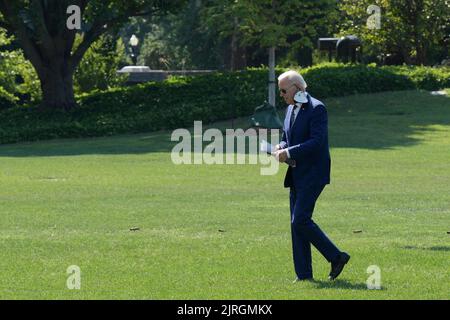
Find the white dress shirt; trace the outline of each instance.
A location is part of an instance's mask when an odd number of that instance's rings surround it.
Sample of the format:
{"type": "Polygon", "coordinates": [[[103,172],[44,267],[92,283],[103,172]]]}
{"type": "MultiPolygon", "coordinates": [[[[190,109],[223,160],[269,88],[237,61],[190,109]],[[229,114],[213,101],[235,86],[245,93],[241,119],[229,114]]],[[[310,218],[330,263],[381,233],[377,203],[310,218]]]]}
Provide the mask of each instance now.
{"type": "MultiPolygon", "coordinates": [[[[294,109],[294,123],[296,119],[302,105],[301,103],[297,103],[296,106],[298,107],[294,109]]],[[[285,151],[286,149],[287,157],[291,159],[289,151],[286,147],[285,151]]],[[[291,127],[292,129],[293,124],[289,124],[291,127]]]]}

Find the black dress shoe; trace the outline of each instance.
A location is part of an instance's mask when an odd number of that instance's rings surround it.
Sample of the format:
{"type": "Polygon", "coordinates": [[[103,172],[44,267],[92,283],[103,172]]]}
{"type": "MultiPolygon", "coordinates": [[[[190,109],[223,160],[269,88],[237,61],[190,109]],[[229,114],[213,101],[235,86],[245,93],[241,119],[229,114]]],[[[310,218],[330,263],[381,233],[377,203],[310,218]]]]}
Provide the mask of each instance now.
{"type": "Polygon", "coordinates": [[[331,270],[329,276],[329,280],[333,280],[337,278],[339,276],[343,269],[345,265],[346,264],[347,264],[350,259],[350,255],[344,252],[342,252],[339,256],[337,260],[333,263],[331,265],[331,270]]]}

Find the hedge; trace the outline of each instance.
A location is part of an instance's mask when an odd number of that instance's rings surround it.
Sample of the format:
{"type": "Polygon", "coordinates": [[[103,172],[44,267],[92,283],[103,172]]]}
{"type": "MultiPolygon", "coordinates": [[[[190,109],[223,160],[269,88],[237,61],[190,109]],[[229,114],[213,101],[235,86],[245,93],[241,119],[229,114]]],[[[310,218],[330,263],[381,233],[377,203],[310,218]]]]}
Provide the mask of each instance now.
{"type": "Polygon", "coordinates": [[[3,110],[10,108],[17,107],[17,102],[18,98],[13,95],[14,94],[9,93],[6,89],[1,86],[0,87],[0,111],[3,110]]]}
{"type": "MultiPolygon", "coordinates": [[[[251,115],[256,107],[266,99],[268,70],[263,68],[254,68],[239,72],[211,74],[193,77],[180,77],[172,78],[162,83],[150,83],[98,92],[78,97],[79,108],[69,112],[43,112],[34,107],[14,107],[0,112],[0,143],[7,143],[58,138],[72,138],[101,136],[118,134],[157,131],[191,126],[195,120],[201,120],[206,123],[238,117],[251,115]]],[[[320,99],[336,96],[343,96],[352,94],[414,89],[435,90],[450,87],[450,68],[412,67],[382,67],[359,65],[324,64],[300,70],[308,84],[308,91],[314,96],[320,99]]],[[[278,96],[277,105],[285,105],[278,96]]],[[[277,69],[277,74],[283,73],[284,69],[277,69]]]]}

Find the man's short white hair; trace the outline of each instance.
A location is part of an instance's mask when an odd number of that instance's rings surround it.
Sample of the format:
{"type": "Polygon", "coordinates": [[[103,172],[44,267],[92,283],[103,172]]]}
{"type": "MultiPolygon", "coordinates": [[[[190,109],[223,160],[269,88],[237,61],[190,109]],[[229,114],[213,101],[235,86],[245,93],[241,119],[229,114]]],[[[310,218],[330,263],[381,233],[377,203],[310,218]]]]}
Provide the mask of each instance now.
{"type": "Polygon", "coordinates": [[[285,72],[278,77],[278,81],[280,81],[286,78],[291,82],[296,85],[300,86],[301,89],[306,90],[307,86],[307,84],[302,76],[297,72],[293,70],[290,70],[285,72]]]}

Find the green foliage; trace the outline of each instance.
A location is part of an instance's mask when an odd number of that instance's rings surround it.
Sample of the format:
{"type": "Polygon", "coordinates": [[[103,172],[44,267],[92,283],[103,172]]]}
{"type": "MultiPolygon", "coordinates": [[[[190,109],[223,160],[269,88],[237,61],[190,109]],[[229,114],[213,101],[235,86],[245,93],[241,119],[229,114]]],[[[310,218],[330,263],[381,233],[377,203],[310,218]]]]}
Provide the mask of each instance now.
{"type": "Polygon", "coordinates": [[[329,15],[334,5],[334,0],[299,1],[295,0],[281,1],[253,0],[243,1],[221,0],[219,1],[214,1],[206,5],[203,12],[206,24],[220,30],[220,35],[226,37],[238,32],[241,44],[257,44],[263,47],[281,47],[291,45],[290,37],[294,35],[300,35],[300,38],[305,37],[306,44],[310,41],[308,36],[316,36],[315,26],[323,25],[326,19],[329,15]]]}
{"type": "MultiPolygon", "coordinates": [[[[124,42],[128,43],[129,39],[133,33],[140,39],[142,44],[139,50],[139,64],[148,66],[152,69],[156,70],[160,69],[164,70],[203,69],[216,69],[223,65],[223,49],[224,41],[219,38],[216,30],[205,26],[200,16],[201,7],[198,0],[189,0],[184,8],[176,13],[169,13],[163,16],[141,17],[132,18],[130,23],[125,26],[121,32],[124,42]]],[[[128,47],[126,51],[132,51],[128,47]]]]}
{"type": "Polygon", "coordinates": [[[16,105],[18,98],[13,95],[0,86],[0,110],[1,110],[14,107],[16,105]]]}
{"type": "Polygon", "coordinates": [[[189,0],[182,11],[162,17],[142,18],[132,19],[132,23],[122,30],[124,39],[128,40],[131,35],[135,34],[143,41],[141,49],[139,62],[155,69],[191,69],[195,68],[208,69],[240,68],[244,66],[259,66],[267,63],[267,47],[278,46],[277,54],[280,65],[297,64],[306,60],[302,55],[313,49],[319,36],[330,35],[336,31],[337,5],[335,0],[279,1],[254,0],[248,1],[221,0],[209,1],[189,0]]]}
{"type": "MultiPolygon", "coordinates": [[[[49,113],[39,112],[33,108],[23,109],[16,108],[0,112],[0,143],[43,139],[99,136],[126,133],[146,132],[192,126],[194,120],[201,120],[206,123],[249,115],[266,99],[267,77],[267,69],[260,68],[231,73],[218,73],[194,77],[174,77],[163,83],[150,83],[129,87],[112,89],[108,91],[82,95],[79,99],[80,108],[67,112],[53,112],[49,113]]],[[[335,96],[343,96],[353,94],[412,89],[433,90],[450,87],[450,68],[410,67],[382,67],[358,65],[347,65],[332,63],[300,70],[308,84],[308,91],[314,96],[320,99],[335,96]]],[[[277,105],[282,107],[283,103],[278,96],[277,105]]],[[[277,69],[277,73],[281,73],[285,69],[277,69]]]]}
{"type": "Polygon", "coordinates": [[[382,68],[396,74],[407,78],[413,83],[415,88],[426,90],[433,90],[442,89],[450,87],[450,68],[448,67],[433,68],[421,66],[412,67],[412,66],[387,66],[382,68]]]}
{"type": "Polygon", "coordinates": [[[329,33],[333,33],[337,16],[337,6],[335,0],[314,0],[300,1],[296,0],[278,1],[256,0],[240,1],[226,0],[208,2],[202,11],[202,18],[205,26],[217,30],[221,38],[232,37],[238,41],[241,46],[254,46],[262,48],[276,47],[281,49],[280,54],[280,61],[282,65],[295,64],[305,60],[303,54],[309,55],[318,37],[329,33]]]}
{"type": "MultiPolygon", "coordinates": [[[[122,39],[118,38],[113,34],[105,34],[90,47],[79,64],[74,76],[74,88],[76,93],[84,93],[96,90],[105,90],[122,85],[126,78],[117,74],[117,71],[126,59],[125,48],[122,39]]],[[[81,37],[76,38],[76,46],[82,41],[81,37]]]]}
{"type": "Polygon", "coordinates": [[[152,32],[146,34],[141,49],[140,47],[139,64],[147,66],[154,70],[183,70],[191,67],[192,63],[190,59],[190,55],[184,45],[180,41],[177,34],[178,26],[179,23],[177,19],[172,19],[176,16],[172,15],[168,19],[164,19],[158,24],[153,24],[152,32]]]}
{"type": "Polygon", "coordinates": [[[400,54],[407,64],[431,64],[438,63],[445,58],[448,38],[450,31],[449,19],[450,15],[450,5],[448,1],[438,0],[422,0],[410,1],[388,0],[343,0],[338,3],[342,14],[339,21],[340,35],[355,34],[363,40],[365,56],[372,61],[381,60],[381,56],[387,54],[400,54]],[[378,5],[381,9],[381,29],[369,29],[366,25],[369,15],[366,10],[370,5],[378,5]]]}
{"type": "Polygon", "coordinates": [[[368,93],[385,91],[402,90],[418,88],[411,79],[404,75],[396,73],[390,67],[377,67],[374,65],[364,66],[366,65],[349,65],[334,63],[327,63],[316,66],[307,69],[304,73],[305,78],[308,84],[308,91],[313,95],[321,98],[333,96],[344,96],[359,93],[368,93]]]}
{"type": "Polygon", "coordinates": [[[26,60],[21,50],[12,48],[13,42],[13,37],[8,37],[4,29],[0,29],[0,45],[1,49],[0,54],[0,109],[2,109],[15,106],[17,103],[24,104],[31,104],[35,103],[41,99],[40,84],[35,71],[30,62],[26,60]]]}
{"type": "MultiPolygon", "coordinates": [[[[84,1],[78,0],[40,1],[18,0],[3,0],[0,5],[0,25],[10,33],[16,35],[17,43],[24,51],[25,56],[29,59],[39,76],[43,92],[42,107],[53,109],[60,108],[68,110],[76,107],[73,88],[66,89],[73,84],[73,74],[89,47],[103,34],[116,31],[134,16],[162,14],[180,7],[185,0],[162,1],[158,0],[96,0],[84,1]],[[81,10],[81,31],[66,27],[68,16],[67,10],[70,5],[78,5],[81,10]],[[82,34],[82,41],[75,49],[75,38],[78,33],[82,34]]],[[[98,72],[106,71],[105,79],[94,78],[90,79],[94,66],[88,62],[102,60],[97,53],[112,47],[107,44],[105,48],[98,47],[91,51],[92,57],[88,57],[79,74],[78,88],[87,84],[85,88],[79,88],[81,90],[99,87],[107,88],[113,81],[110,72],[114,72],[109,62],[105,62],[105,69],[98,72]]],[[[104,61],[113,58],[109,55],[104,61]]],[[[116,50],[112,50],[111,54],[116,50]]]]}

